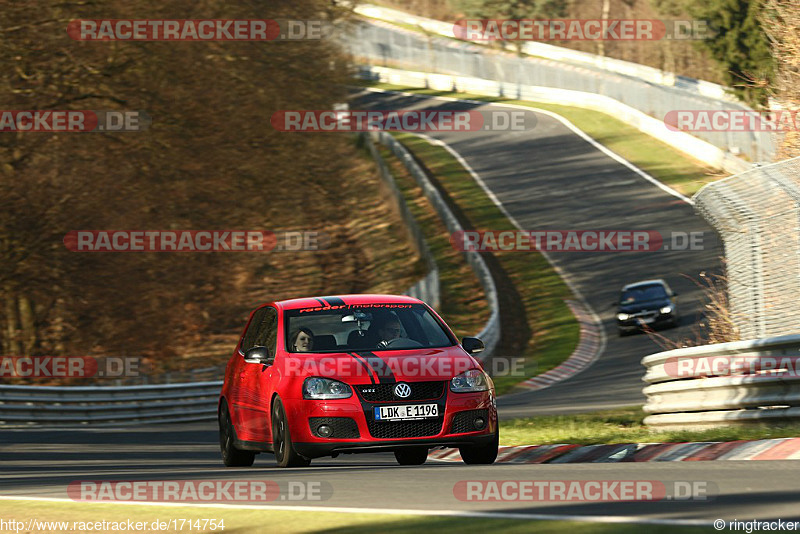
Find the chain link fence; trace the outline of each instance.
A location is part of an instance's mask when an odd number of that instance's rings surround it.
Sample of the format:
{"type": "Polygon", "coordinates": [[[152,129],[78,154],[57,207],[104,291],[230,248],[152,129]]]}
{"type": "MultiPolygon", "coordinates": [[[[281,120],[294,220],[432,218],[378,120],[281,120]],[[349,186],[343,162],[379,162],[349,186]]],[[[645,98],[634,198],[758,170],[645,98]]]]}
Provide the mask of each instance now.
{"type": "Polygon", "coordinates": [[[728,289],[732,320],[739,330],[741,339],[753,339],[799,333],[800,329],[800,307],[797,301],[800,290],[800,157],[755,169],[707,185],[694,196],[697,210],[717,229],[723,241],[727,267],[728,289]]]}
{"type": "MultiPolygon", "coordinates": [[[[579,66],[533,57],[520,57],[452,39],[429,36],[393,27],[385,23],[352,23],[350,31],[341,34],[341,41],[357,61],[380,66],[405,68],[433,73],[473,77],[523,86],[535,86],[578,91],[606,96],[662,121],[668,112],[675,110],[733,110],[752,111],[749,107],[729,100],[707,97],[690,90],[651,83],[641,79],[589,66],[579,66]]],[[[698,137],[728,152],[746,155],[752,162],[771,162],[775,151],[774,140],[770,132],[726,131],[692,132],[698,137]]],[[[503,96],[518,98],[517,93],[503,96]]]]}

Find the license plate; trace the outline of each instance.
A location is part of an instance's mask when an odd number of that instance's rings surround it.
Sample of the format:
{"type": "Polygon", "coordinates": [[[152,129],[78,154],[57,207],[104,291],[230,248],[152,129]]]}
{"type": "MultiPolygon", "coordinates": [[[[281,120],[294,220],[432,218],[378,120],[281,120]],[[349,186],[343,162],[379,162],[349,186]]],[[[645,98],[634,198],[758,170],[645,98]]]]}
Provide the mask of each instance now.
{"type": "Polygon", "coordinates": [[[374,412],[375,420],[411,420],[436,417],[438,416],[438,404],[418,404],[416,405],[382,406],[374,408],[374,412]]]}
{"type": "Polygon", "coordinates": [[[642,324],[650,324],[654,322],[656,318],[652,317],[647,317],[649,318],[638,318],[639,323],[642,324]]]}

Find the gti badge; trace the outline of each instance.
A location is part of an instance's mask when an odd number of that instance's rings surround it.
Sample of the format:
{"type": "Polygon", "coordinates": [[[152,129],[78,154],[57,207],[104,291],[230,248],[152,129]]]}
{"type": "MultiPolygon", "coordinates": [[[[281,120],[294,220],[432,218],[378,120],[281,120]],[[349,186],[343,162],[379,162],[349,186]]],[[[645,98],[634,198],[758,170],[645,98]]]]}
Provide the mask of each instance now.
{"type": "Polygon", "coordinates": [[[394,392],[395,396],[402,398],[406,398],[410,396],[411,392],[410,386],[405,383],[399,383],[394,387],[394,392]]]}

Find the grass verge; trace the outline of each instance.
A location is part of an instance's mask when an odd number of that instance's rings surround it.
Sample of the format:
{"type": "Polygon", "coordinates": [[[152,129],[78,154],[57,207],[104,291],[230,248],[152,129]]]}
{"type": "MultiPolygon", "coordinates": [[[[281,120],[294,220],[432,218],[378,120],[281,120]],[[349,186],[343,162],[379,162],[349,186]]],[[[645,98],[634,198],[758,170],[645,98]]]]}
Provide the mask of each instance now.
{"type": "Polygon", "coordinates": [[[540,416],[504,421],[501,427],[501,441],[502,445],[558,444],[562,443],[590,445],[595,444],[666,442],[693,442],[751,440],[800,436],[800,424],[774,425],[733,426],[694,431],[659,431],[643,426],[642,421],[646,414],[637,406],[583,414],[551,416],[540,416]]]}
{"type": "MultiPolygon", "coordinates": [[[[501,306],[501,321],[504,325],[502,345],[496,355],[523,359],[520,372],[503,375],[495,374],[494,379],[498,394],[506,392],[523,380],[559,365],[571,354],[578,342],[579,327],[564,299],[572,298],[571,292],[556,272],[540,253],[533,251],[527,254],[504,252],[484,255],[488,263],[495,262],[496,267],[493,271],[501,270],[506,283],[499,283],[498,292],[502,299],[514,298],[513,306],[501,306]],[[525,324],[510,326],[510,320],[522,320],[525,324]]],[[[398,134],[397,138],[421,161],[467,222],[474,228],[490,228],[498,231],[515,229],[513,225],[455,158],[442,147],[430,144],[425,139],[407,134],[398,134]]]]}
{"type": "MultiPolygon", "coordinates": [[[[28,531],[33,533],[66,531],[79,532],[97,532],[98,529],[73,528],[73,522],[126,522],[130,519],[134,522],[168,521],[186,519],[182,530],[173,528],[162,530],[146,528],[144,532],[188,532],[188,520],[224,519],[224,531],[217,528],[216,532],[237,533],[270,531],[285,533],[303,533],[312,532],[332,534],[367,533],[414,534],[419,532],[450,533],[457,522],[459,532],[480,534],[485,532],[520,533],[535,531],[541,533],[614,533],[633,534],[641,530],[642,525],[608,524],[566,521],[539,521],[510,519],[470,518],[466,520],[450,517],[376,514],[360,514],[302,511],[221,509],[192,507],[170,507],[156,508],[151,506],[17,501],[0,501],[0,513],[7,524],[10,520],[25,522],[33,518],[40,522],[53,521],[70,522],[66,529],[55,527],[28,531]]],[[[701,532],[700,527],[648,526],[648,531],[658,534],[672,532],[679,528],[682,532],[701,532]]],[[[119,531],[127,531],[126,525],[119,531]]]]}
{"type": "Polygon", "coordinates": [[[449,92],[363,81],[360,85],[382,89],[400,91],[424,95],[469,99],[487,102],[501,102],[542,109],[561,115],[596,141],[632,163],[658,180],[685,195],[690,196],[699,190],[703,185],[729,175],[722,171],[711,168],[668,145],[605,113],[581,108],[465,93],[449,92]]]}

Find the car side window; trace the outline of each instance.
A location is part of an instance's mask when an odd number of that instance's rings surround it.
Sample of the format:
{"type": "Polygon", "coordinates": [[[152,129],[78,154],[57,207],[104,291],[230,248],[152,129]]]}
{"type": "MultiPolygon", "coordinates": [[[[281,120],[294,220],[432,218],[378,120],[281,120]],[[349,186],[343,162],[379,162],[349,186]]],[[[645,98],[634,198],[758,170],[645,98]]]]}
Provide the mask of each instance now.
{"type": "Polygon", "coordinates": [[[277,311],[271,307],[264,308],[265,313],[262,318],[261,322],[256,334],[255,345],[268,347],[273,358],[276,354],[277,344],[277,327],[278,323],[277,316],[277,311]]]}
{"type": "Polygon", "coordinates": [[[269,308],[261,308],[255,312],[252,320],[248,326],[243,338],[240,350],[243,354],[249,349],[256,346],[256,339],[259,326],[263,323],[264,317],[269,308]]]}

